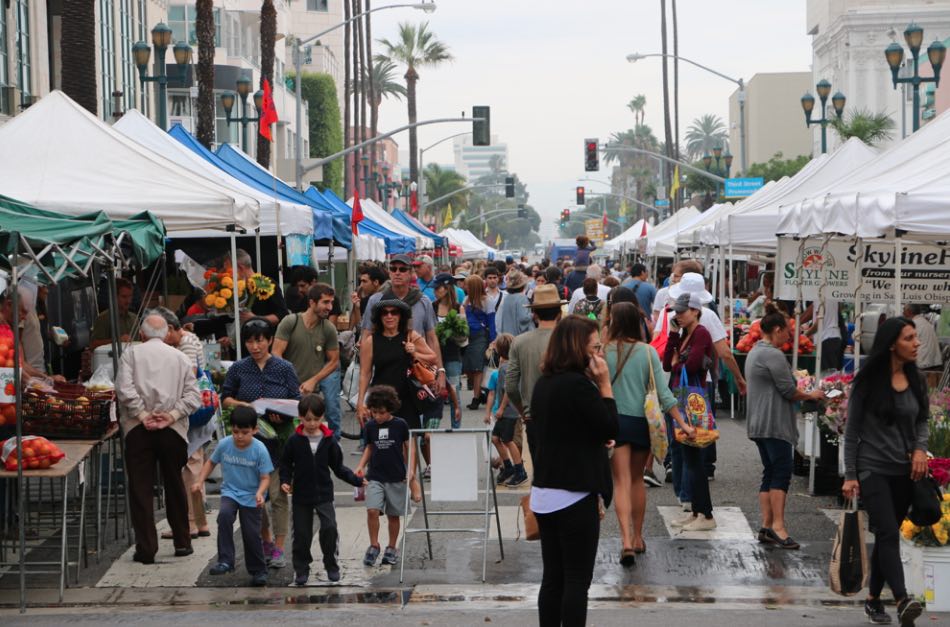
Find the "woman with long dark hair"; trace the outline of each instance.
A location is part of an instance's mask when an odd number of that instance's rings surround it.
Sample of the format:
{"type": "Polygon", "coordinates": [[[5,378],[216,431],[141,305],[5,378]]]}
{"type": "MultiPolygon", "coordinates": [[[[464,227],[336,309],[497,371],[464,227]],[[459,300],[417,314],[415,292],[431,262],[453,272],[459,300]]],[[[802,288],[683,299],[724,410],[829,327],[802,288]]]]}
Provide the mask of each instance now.
{"type": "Polygon", "coordinates": [[[798,437],[795,402],[821,399],[825,395],[819,390],[807,393],[799,390],[789,364],[780,347],[789,340],[789,327],[787,319],[774,305],[768,304],[765,309],[766,313],[760,322],[763,339],[756,343],[748,355],[744,373],[748,384],[747,435],[756,443],[763,466],[763,474],[759,492],[759,502],[762,515],[762,525],[758,533],[759,543],[772,544],[784,549],[798,549],[800,545],[790,537],[785,526],[785,506],[793,468],[794,447],[798,437]]]}
{"type": "MultiPolygon", "coordinates": [[[[443,365],[446,373],[446,387],[450,404],[452,428],[457,428],[461,427],[461,390],[462,350],[455,338],[449,338],[444,342],[440,341],[443,365]]],[[[455,311],[461,318],[465,317],[464,309],[458,301],[453,276],[447,273],[441,273],[434,278],[434,292],[436,300],[433,304],[437,324],[442,322],[448,315],[450,311],[455,311]]]]}
{"type": "Polygon", "coordinates": [[[619,430],[611,462],[615,507],[621,532],[622,548],[620,562],[625,567],[635,565],[635,555],[646,551],[642,531],[646,507],[646,491],[644,481],[644,470],[651,451],[650,433],[644,410],[646,396],[652,385],[656,387],[662,411],[670,413],[682,429],[688,433],[694,429],[684,422],[678,408],[676,399],[662,378],[662,365],[655,349],[645,342],[642,335],[642,318],[639,307],[634,302],[619,302],[610,306],[609,315],[608,342],[604,350],[617,405],[619,430]]]}
{"type": "Polygon", "coordinates": [[[855,498],[860,494],[876,539],[872,553],[868,595],[864,608],[869,621],[875,624],[889,624],[891,620],[880,598],[885,583],[889,586],[897,604],[898,619],[902,627],[912,626],[922,611],[921,605],[906,593],[899,543],[899,528],[909,509],[913,492],[913,482],[926,476],[929,408],[926,385],[915,364],[920,344],[914,323],[902,316],[886,320],[877,331],[871,351],[854,379],[848,410],[844,442],[845,478],[841,491],[846,498],[855,498]]]}
{"type": "Polygon", "coordinates": [[[490,342],[494,341],[495,331],[494,311],[489,311],[485,284],[482,277],[474,274],[465,279],[465,287],[466,297],[463,303],[465,313],[469,326],[469,343],[462,357],[463,371],[467,376],[472,385],[473,395],[473,400],[467,407],[473,410],[478,409],[479,404],[484,401],[481,380],[486,361],[486,351],[490,342]]]}
{"type": "Polygon", "coordinates": [[[540,367],[542,374],[533,391],[530,410],[534,432],[534,479],[530,497],[531,509],[537,516],[541,539],[543,574],[538,600],[540,625],[583,626],[586,621],[588,590],[591,582],[599,539],[600,520],[598,496],[609,506],[613,492],[607,446],[618,435],[617,411],[607,366],[601,355],[601,345],[597,322],[586,318],[571,316],[560,321],[553,331],[540,367]]]}

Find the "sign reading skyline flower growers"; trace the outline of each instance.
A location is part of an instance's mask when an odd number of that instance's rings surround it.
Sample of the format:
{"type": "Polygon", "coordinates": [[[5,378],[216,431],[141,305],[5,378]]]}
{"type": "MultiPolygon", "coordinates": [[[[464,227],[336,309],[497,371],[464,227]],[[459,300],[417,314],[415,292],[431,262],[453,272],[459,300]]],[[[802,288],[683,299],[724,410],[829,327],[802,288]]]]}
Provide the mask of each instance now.
{"type": "MultiPolygon", "coordinates": [[[[779,266],[775,281],[775,297],[785,300],[797,299],[800,279],[804,300],[816,300],[819,295],[819,288],[823,285],[823,297],[839,301],[853,301],[860,284],[862,302],[869,303],[893,302],[895,298],[896,268],[896,249],[893,243],[863,243],[859,252],[856,242],[830,241],[823,250],[820,239],[808,240],[802,248],[801,242],[786,238],[779,238],[779,266]]],[[[950,303],[950,245],[911,245],[901,245],[901,281],[902,303],[950,303]]]]}

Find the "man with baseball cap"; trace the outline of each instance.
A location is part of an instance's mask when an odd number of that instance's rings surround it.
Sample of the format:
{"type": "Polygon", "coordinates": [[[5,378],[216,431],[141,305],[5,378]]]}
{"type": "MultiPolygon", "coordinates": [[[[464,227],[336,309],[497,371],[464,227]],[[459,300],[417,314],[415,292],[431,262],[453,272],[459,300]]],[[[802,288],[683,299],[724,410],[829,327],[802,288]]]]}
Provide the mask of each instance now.
{"type": "Polygon", "coordinates": [[[428,255],[420,255],[413,260],[412,266],[415,273],[417,286],[430,301],[435,302],[434,286],[435,284],[434,280],[433,261],[432,257],[428,255]]]}
{"type": "Polygon", "coordinates": [[[531,398],[534,387],[541,375],[540,368],[541,359],[546,350],[552,333],[562,314],[562,308],[567,302],[559,297],[557,288],[551,284],[545,284],[537,287],[534,293],[534,301],[528,307],[532,310],[538,321],[538,326],[535,330],[519,335],[512,344],[509,354],[508,372],[505,382],[505,389],[512,404],[518,409],[525,427],[518,426],[514,442],[522,449],[522,431],[527,430],[529,448],[533,455],[534,448],[530,412],[531,398]]]}

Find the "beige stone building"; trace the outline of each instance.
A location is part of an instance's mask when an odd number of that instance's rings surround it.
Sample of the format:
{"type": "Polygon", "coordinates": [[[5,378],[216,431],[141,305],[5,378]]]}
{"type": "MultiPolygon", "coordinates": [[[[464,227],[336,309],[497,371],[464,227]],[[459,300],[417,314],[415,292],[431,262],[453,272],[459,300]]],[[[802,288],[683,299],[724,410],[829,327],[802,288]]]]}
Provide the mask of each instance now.
{"type": "Polygon", "coordinates": [[[730,96],[729,111],[729,145],[734,158],[732,175],[736,177],[743,162],[742,153],[747,150],[747,165],[767,161],[780,151],[786,159],[812,154],[812,134],[805,124],[799,98],[807,91],[813,91],[811,72],[785,72],[781,73],[762,73],[754,75],[745,86],[746,146],[740,142],[739,93],[738,89],[730,96]]]}

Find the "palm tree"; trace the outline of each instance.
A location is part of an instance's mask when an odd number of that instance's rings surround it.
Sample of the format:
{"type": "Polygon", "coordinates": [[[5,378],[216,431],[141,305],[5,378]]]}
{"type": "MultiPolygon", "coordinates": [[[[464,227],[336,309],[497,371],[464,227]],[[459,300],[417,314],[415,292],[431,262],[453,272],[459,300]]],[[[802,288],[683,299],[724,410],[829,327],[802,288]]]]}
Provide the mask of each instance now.
{"type": "MultiPolygon", "coordinates": [[[[96,0],[65,0],[62,6],[61,49],[69,52],[62,55],[61,81],[62,91],[91,113],[97,115],[98,94],[97,83],[98,70],[96,62],[96,0]]],[[[126,88],[132,89],[133,85],[126,88]]]]}
{"type": "MultiPolygon", "coordinates": [[[[423,174],[425,178],[426,193],[429,198],[438,198],[462,188],[468,183],[465,178],[456,171],[444,169],[434,162],[425,167],[423,174]]],[[[466,210],[468,206],[468,192],[460,192],[451,197],[433,204],[426,208],[434,218],[438,217],[443,209],[449,204],[453,204],[453,214],[458,215],[466,210]]],[[[437,221],[437,226],[441,227],[441,222],[437,221]]]]}
{"type": "MultiPolygon", "coordinates": [[[[385,49],[385,58],[406,65],[406,81],[409,124],[417,123],[416,83],[419,79],[417,68],[424,67],[434,67],[453,58],[446,45],[436,39],[434,34],[428,30],[428,21],[418,26],[406,23],[399,24],[399,38],[394,42],[384,39],[377,40],[385,49]]],[[[409,132],[410,180],[418,182],[418,146],[416,128],[412,127],[409,132]]]]}
{"type": "MultiPolygon", "coordinates": [[[[663,55],[662,60],[662,72],[665,143],[666,149],[665,153],[668,158],[674,158],[674,152],[670,149],[673,145],[673,138],[671,124],[671,118],[669,92],[668,57],[667,26],[667,21],[666,0],[660,0],[661,8],[661,50],[663,55]]],[[[669,189],[672,174],[667,167],[665,184],[669,189]]]]}
{"type": "Polygon", "coordinates": [[[378,135],[378,114],[382,101],[391,97],[398,100],[406,95],[406,88],[394,79],[393,74],[397,67],[390,59],[381,58],[377,56],[369,69],[369,75],[365,82],[368,86],[372,98],[370,102],[371,133],[373,138],[378,135]]]}
{"type": "Polygon", "coordinates": [[[198,48],[198,59],[196,69],[196,75],[198,86],[198,96],[196,104],[197,122],[197,140],[210,150],[215,139],[215,131],[216,121],[214,95],[214,65],[215,43],[215,27],[213,13],[213,0],[197,0],[195,25],[198,48]]]}
{"type": "MultiPolygon", "coordinates": [[[[351,81],[351,69],[349,52],[351,43],[351,6],[348,0],[343,0],[344,14],[344,89],[346,90],[351,81]]],[[[348,148],[351,142],[350,137],[351,120],[350,101],[349,97],[344,93],[343,133],[344,148],[348,148]]],[[[349,166],[349,158],[345,158],[343,167],[344,171],[344,198],[349,198],[356,182],[349,166]]],[[[356,163],[354,154],[353,163],[356,163]]]]}
{"type": "Polygon", "coordinates": [[[695,119],[687,130],[685,138],[687,155],[690,161],[697,160],[717,147],[724,147],[728,141],[728,132],[724,123],[718,116],[711,114],[705,114],[699,118],[695,119]]]}
{"type": "Polygon", "coordinates": [[[635,114],[635,126],[639,126],[643,124],[643,119],[646,100],[645,95],[639,94],[632,99],[627,105],[628,109],[635,114]]]}
{"type": "MultiPolygon", "coordinates": [[[[263,0],[261,8],[260,27],[260,38],[261,52],[260,56],[261,78],[261,87],[263,87],[263,81],[267,80],[273,88],[273,76],[275,53],[277,22],[277,13],[273,0],[263,0]]],[[[258,132],[257,137],[257,162],[266,169],[270,169],[271,142],[258,132]]]]}
{"type": "Polygon", "coordinates": [[[840,120],[836,118],[831,121],[831,125],[843,143],[851,138],[856,137],[869,146],[873,146],[883,141],[891,140],[894,124],[893,119],[884,113],[874,113],[867,109],[862,109],[849,113],[846,119],[840,120]]]}

